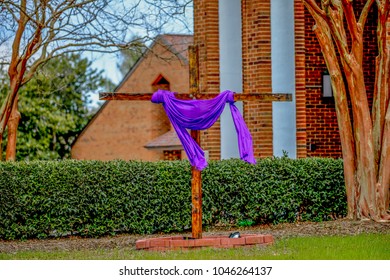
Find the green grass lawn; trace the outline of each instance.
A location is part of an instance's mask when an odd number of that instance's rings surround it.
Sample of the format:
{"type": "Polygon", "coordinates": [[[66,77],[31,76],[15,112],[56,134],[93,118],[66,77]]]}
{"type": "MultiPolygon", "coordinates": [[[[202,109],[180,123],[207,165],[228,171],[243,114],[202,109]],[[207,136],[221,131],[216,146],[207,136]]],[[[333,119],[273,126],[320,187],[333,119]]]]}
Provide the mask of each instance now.
{"type": "Polygon", "coordinates": [[[62,251],[22,251],[14,253],[0,253],[0,259],[5,260],[31,260],[35,259],[46,260],[137,260],[157,260],[161,259],[168,260],[390,260],[390,234],[362,234],[354,236],[334,236],[312,237],[296,237],[276,240],[273,245],[265,247],[260,246],[256,247],[246,248],[225,249],[205,248],[193,250],[183,250],[159,252],[138,251],[130,247],[110,249],[88,250],[62,251]]]}

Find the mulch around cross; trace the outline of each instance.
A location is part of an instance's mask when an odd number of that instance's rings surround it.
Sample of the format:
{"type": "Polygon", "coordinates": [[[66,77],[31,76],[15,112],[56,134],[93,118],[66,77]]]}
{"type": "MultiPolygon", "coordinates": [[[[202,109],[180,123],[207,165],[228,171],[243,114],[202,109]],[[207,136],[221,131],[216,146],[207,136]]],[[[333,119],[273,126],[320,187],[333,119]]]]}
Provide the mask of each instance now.
{"type": "MultiPolygon", "coordinates": [[[[226,227],[216,227],[208,229],[203,232],[203,237],[218,236],[223,236],[227,237],[233,232],[239,231],[241,235],[271,235],[275,241],[285,238],[300,236],[323,236],[338,235],[342,236],[351,235],[355,235],[363,233],[377,233],[390,234],[390,223],[378,223],[371,221],[354,221],[343,219],[332,221],[315,223],[313,222],[306,222],[289,224],[265,225],[244,228],[226,227]]],[[[4,241],[0,240],[0,252],[5,253],[15,253],[19,251],[60,251],[89,250],[100,249],[127,248],[131,250],[136,250],[136,240],[154,238],[158,238],[174,236],[175,234],[138,235],[126,234],[120,234],[120,235],[97,238],[83,238],[74,236],[54,239],[18,241],[4,241]]],[[[191,236],[190,232],[186,233],[179,233],[176,235],[191,236]]]]}

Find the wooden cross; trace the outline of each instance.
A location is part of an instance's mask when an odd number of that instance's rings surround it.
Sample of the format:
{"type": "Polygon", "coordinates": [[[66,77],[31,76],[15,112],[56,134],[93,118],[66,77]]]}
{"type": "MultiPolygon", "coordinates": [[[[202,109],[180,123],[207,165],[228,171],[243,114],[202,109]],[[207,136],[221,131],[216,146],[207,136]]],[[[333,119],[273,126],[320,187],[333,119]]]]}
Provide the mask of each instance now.
{"type": "MultiPolygon", "coordinates": [[[[189,71],[190,93],[180,93],[176,94],[176,97],[187,100],[196,99],[210,99],[216,97],[220,93],[201,93],[199,87],[199,65],[198,46],[189,46],[189,71]]],[[[192,238],[198,239],[202,238],[202,189],[201,172],[194,167],[192,167],[192,177],[191,181],[192,197],[192,238]]],[[[284,93],[247,93],[245,94],[234,94],[234,101],[260,101],[264,102],[281,101],[292,101],[292,95],[284,93]]],[[[99,93],[99,100],[141,100],[150,101],[153,93],[131,93],[109,92],[99,93]]],[[[200,132],[197,130],[191,130],[191,136],[200,146],[200,132]]]]}

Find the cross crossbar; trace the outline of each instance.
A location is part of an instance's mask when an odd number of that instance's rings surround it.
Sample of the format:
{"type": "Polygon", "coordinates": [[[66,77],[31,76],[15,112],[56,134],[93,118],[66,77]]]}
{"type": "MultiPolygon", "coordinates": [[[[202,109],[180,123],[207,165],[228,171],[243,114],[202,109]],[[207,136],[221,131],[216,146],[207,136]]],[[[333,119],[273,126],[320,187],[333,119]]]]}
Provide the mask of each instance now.
{"type": "MultiPolygon", "coordinates": [[[[199,85],[199,61],[198,46],[189,46],[189,71],[190,93],[178,93],[174,95],[178,98],[186,100],[197,99],[210,99],[215,97],[220,93],[201,93],[199,85]]],[[[196,169],[195,167],[192,167],[191,191],[192,193],[192,237],[198,239],[202,238],[202,190],[201,171],[196,169]]],[[[234,101],[260,101],[264,102],[283,101],[292,101],[292,94],[284,93],[246,93],[238,94],[234,94],[234,101]]],[[[150,101],[151,99],[152,93],[132,93],[110,92],[104,92],[99,94],[99,100],[139,100],[150,101]]],[[[200,132],[196,130],[192,130],[191,133],[192,138],[200,145],[200,132]]]]}
{"type": "MultiPolygon", "coordinates": [[[[264,101],[262,102],[271,101],[292,101],[292,95],[285,93],[245,93],[237,93],[233,95],[235,101],[264,101]]],[[[150,101],[152,93],[137,93],[115,92],[103,92],[99,94],[99,100],[139,100],[150,101]]],[[[211,99],[217,96],[220,93],[195,93],[197,94],[189,93],[175,93],[175,96],[180,99],[186,100],[197,99],[211,99]]]]}

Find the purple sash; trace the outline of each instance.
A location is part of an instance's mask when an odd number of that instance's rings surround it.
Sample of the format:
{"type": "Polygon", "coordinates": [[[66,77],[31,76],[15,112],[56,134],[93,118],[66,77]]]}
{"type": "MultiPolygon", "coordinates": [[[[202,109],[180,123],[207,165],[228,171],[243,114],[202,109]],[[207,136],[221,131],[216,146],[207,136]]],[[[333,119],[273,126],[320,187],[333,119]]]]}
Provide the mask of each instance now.
{"type": "Polygon", "coordinates": [[[221,93],[215,98],[207,100],[181,100],[176,98],[173,92],[162,90],[158,90],[153,95],[151,101],[154,103],[162,103],[165,110],[181,142],[191,164],[199,170],[204,169],[207,165],[203,150],[200,147],[191,137],[187,129],[196,130],[203,130],[209,128],[217,121],[224,109],[226,101],[230,104],[231,113],[238,137],[238,146],[241,159],[249,163],[256,164],[253,152],[252,138],[243,118],[238,109],[234,104],[234,93],[230,91],[225,91],[221,93]]]}

